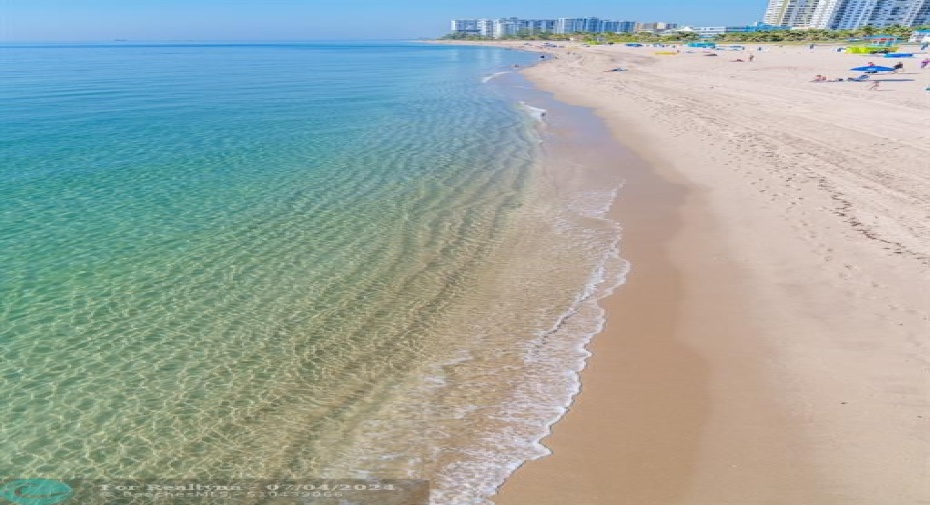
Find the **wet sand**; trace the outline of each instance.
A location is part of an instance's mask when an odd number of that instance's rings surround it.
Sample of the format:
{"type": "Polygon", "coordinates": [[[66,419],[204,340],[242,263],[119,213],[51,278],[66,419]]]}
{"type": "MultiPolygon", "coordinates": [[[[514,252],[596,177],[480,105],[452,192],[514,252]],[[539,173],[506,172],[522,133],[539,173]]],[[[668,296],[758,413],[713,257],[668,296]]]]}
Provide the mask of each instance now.
{"type": "Polygon", "coordinates": [[[812,487],[811,465],[803,460],[800,437],[787,430],[779,407],[758,374],[757,363],[768,354],[742,339],[753,332],[753,322],[743,317],[718,318],[721,311],[739,314],[743,287],[719,245],[720,230],[706,210],[702,194],[673,175],[641,161],[623,163],[627,184],[611,213],[624,224],[622,253],[634,266],[627,283],[606,302],[608,325],[589,348],[593,354],[581,377],[583,391],[545,442],[555,455],[529,463],[508,482],[494,502],[503,505],[582,503],[587,504],[683,504],[696,473],[713,474],[718,482],[738,478],[741,490],[751,485],[756,499],[766,494],[780,497],[807,496],[812,487]],[[729,454],[707,460],[701,448],[711,419],[726,426],[722,437],[729,454]],[[756,475],[758,467],[792,461],[790,475],[772,482],[769,475],[756,475]],[[715,412],[715,393],[742,397],[742,404],[729,404],[726,413],[715,412]],[[743,437],[745,444],[731,444],[727,437],[743,437]]]}
{"type": "Polygon", "coordinates": [[[794,48],[767,48],[750,64],[692,54],[664,58],[646,50],[569,47],[553,50],[558,59],[525,71],[528,77],[562,101],[592,107],[609,122],[618,139],[645,160],[625,167],[629,179],[613,210],[624,226],[623,255],[633,263],[628,283],[608,300],[608,327],[594,340],[580,395],[544,443],[554,454],[523,465],[493,499],[500,505],[558,504],[671,505],[845,504],[880,505],[930,503],[926,481],[930,451],[927,320],[930,242],[926,209],[930,203],[928,100],[913,80],[887,81],[882,95],[856,83],[808,83],[805,76],[859,64],[856,56],[794,48]],[[603,72],[616,65],[630,68],[629,72],[603,72]]]}

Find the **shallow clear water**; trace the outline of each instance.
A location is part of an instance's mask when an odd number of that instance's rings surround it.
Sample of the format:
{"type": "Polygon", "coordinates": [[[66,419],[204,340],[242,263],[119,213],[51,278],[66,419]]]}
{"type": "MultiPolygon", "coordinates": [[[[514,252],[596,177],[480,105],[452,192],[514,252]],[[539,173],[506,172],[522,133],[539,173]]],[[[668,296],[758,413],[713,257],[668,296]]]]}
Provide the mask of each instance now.
{"type": "Polygon", "coordinates": [[[537,443],[572,398],[585,354],[582,345],[603,321],[594,301],[621,280],[624,264],[616,255],[617,224],[602,218],[619,180],[591,182],[535,111],[519,100],[546,101],[511,74],[488,77],[534,60],[535,55],[496,49],[405,44],[43,45],[2,47],[0,91],[0,402],[0,437],[4,442],[0,475],[36,477],[419,477],[433,480],[435,503],[479,503],[521,462],[545,452],[537,443]]]}

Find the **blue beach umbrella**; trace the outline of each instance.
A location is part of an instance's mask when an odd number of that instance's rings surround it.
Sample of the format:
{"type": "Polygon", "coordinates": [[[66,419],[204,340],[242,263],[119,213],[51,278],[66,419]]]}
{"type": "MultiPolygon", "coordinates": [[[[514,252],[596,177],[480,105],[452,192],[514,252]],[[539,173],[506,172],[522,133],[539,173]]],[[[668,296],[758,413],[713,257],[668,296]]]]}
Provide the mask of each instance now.
{"type": "Polygon", "coordinates": [[[866,66],[856,67],[849,70],[855,71],[859,71],[869,73],[874,73],[886,71],[891,72],[895,70],[894,68],[874,65],[870,65],[866,66]]]}

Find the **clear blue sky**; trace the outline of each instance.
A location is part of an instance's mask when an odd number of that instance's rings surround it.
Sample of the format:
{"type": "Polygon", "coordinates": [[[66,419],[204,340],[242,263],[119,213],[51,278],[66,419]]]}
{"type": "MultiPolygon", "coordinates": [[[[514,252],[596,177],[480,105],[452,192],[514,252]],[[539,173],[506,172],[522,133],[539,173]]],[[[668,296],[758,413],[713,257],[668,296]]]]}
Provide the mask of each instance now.
{"type": "Polygon", "coordinates": [[[641,21],[664,21],[698,25],[744,24],[760,20],[767,0],[0,0],[0,41],[85,41],[121,39],[138,40],[300,40],[323,39],[397,39],[438,36],[448,32],[451,18],[496,17],[550,18],[593,16],[610,19],[641,21]]]}

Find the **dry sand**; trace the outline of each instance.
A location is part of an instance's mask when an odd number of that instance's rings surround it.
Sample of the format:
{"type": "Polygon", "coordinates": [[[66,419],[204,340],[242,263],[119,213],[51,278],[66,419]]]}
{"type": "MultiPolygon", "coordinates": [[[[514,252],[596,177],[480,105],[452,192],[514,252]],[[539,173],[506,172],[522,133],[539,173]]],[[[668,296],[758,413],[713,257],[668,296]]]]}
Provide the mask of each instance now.
{"type": "Polygon", "coordinates": [[[854,76],[846,70],[875,59],[832,52],[831,48],[766,47],[752,62],[731,62],[749,53],[654,55],[654,48],[572,46],[547,50],[557,58],[525,71],[529,78],[564,101],[595,108],[623,143],[635,150],[652,168],[625,168],[630,179],[614,209],[624,226],[623,255],[634,263],[629,282],[608,301],[608,328],[595,339],[580,396],[544,442],[554,454],[523,465],[494,500],[500,505],[908,505],[930,503],[930,357],[928,353],[930,286],[930,96],[930,67],[921,74],[914,59],[906,61],[907,73],[882,77],[881,91],[869,91],[867,83],[808,83],[814,75],[854,76]],[[619,65],[629,72],[603,72],[619,65]]]}

